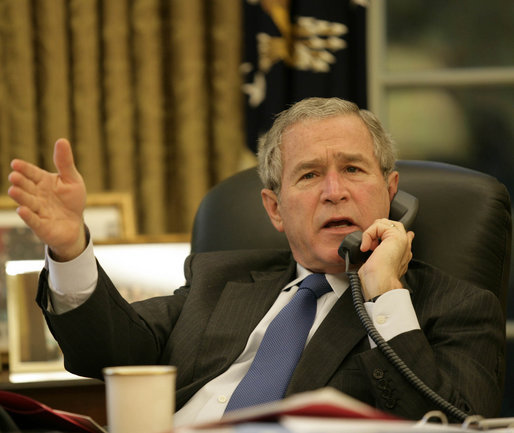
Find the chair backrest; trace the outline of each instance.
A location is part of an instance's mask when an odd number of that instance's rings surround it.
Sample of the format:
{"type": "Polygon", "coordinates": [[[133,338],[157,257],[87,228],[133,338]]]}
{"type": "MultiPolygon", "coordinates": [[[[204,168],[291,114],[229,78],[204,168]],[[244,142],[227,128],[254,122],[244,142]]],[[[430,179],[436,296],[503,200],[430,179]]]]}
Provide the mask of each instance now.
{"type": "MultiPolygon", "coordinates": [[[[413,245],[413,254],[415,258],[431,264],[461,279],[467,280],[497,294],[505,309],[510,267],[512,226],[510,198],[505,186],[493,177],[480,172],[448,164],[424,161],[399,161],[396,166],[400,174],[400,188],[419,198],[419,211],[412,228],[416,235],[413,245]]],[[[217,185],[204,198],[195,217],[192,239],[192,252],[239,249],[288,248],[286,237],[274,229],[261,203],[260,192],[262,185],[254,167],[236,174],[217,185]]]]}

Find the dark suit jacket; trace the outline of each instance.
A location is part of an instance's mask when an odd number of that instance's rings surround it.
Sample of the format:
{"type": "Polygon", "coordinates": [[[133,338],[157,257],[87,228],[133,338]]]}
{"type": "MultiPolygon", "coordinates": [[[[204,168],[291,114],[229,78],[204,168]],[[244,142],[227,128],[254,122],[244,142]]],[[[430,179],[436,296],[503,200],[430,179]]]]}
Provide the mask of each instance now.
{"type": "MultiPolygon", "coordinates": [[[[42,307],[51,330],[63,350],[66,368],[79,375],[102,378],[101,369],[105,366],[139,364],[171,364],[177,367],[177,409],[183,406],[199,388],[226,370],[243,350],[250,334],[273,303],[281,290],[295,276],[295,264],[289,251],[260,251],[204,253],[190,256],[185,263],[186,285],[170,296],[155,298],[130,305],[121,297],[101,268],[97,288],[88,300],[78,308],[57,316],[46,311],[48,289],[45,270],[40,281],[38,303],[42,307]]],[[[391,345],[411,369],[429,386],[463,411],[488,416],[496,415],[500,406],[504,368],[503,358],[504,326],[502,311],[497,298],[491,293],[450,277],[427,265],[413,261],[404,279],[411,293],[413,303],[422,329],[401,334],[390,341],[391,345]]],[[[337,302],[307,346],[289,384],[287,395],[328,386],[333,387],[381,409],[412,419],[418,419],[434,406],[423,397],[394,369],[378,349],[370,349],[369,341],[352,305],[350,289],[337,302]]]]}

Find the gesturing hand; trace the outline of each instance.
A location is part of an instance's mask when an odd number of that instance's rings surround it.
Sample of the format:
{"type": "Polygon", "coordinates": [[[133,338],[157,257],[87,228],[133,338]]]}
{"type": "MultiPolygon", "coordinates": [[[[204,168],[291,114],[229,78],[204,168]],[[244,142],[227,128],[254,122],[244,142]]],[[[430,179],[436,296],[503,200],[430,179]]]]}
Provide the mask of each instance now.
{"type": "Polygon", "coordinates": [[[20,205],[17,210],[18,214],[23,220],[42,241],[49,246],[55,258],[62,261],[73,259],[83,251],[86,245],[85,230],[83,220],[83,213],[86,201],[86,190],[84,182],[74,163],[73,155],[70,144],[66,139],[59,139],[55,145],[53,158],[57,173],[51,173],[23,160],[15,159],[11,162],[12,171],[8,178],[11,184],[7,194],[20,205]]]}

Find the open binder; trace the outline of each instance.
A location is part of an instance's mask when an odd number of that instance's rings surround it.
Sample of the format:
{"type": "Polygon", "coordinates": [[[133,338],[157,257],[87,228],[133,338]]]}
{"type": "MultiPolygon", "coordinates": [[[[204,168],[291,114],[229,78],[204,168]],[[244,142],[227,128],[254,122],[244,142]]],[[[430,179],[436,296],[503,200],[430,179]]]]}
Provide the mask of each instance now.
{"type": "Polygon", "coordinates": [[[229,412],[218,422],[198,424],[177,429],[177,433],[215,429],[243,424],[266,423],[279,423],[289,432],[306,432],[305,427],[306,422],[312,422],[317,433],[325,431],[330,432],[334,431],[345,432],[373,431],[372,427],[373,423],[380,422],[380,432],[408,432],[412,431],[449,432],[488,430],[499,429],[494,432],[507,432],[514,433],[514,418],[485,419],[477,416],[470,416],[462,425],[456,424],[449,424],[445,415],[439,411],[428,412],[423,419],[416,422],[405,420],[377,409],[335,389],[326,387],[318,390],[296,394],[281,400],[229,412]],[[335,426],[336,430],[332,428],[323,429],[323,424],[335,426]],[[369,429],[363,431],[357,427],[369,429]],[[302,428],[295,428],[302,424],[302,428]],[[334,425],[339,421],[340,425],[334,425]]]}

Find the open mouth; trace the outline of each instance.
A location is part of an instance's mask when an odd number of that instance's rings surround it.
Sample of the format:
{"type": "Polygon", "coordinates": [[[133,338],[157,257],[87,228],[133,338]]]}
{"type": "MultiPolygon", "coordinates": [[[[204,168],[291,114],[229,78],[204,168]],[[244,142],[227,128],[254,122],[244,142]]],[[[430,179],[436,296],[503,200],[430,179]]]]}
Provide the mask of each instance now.
{"type": "Polygon", "coordinates": [[[343,228],[353,226],[353,224],[351,221],[344,219],[340,220],[335,220],[327,222],[324,226],[324,228],[335,228],[333,227],[339,228],[343,228]]]}

